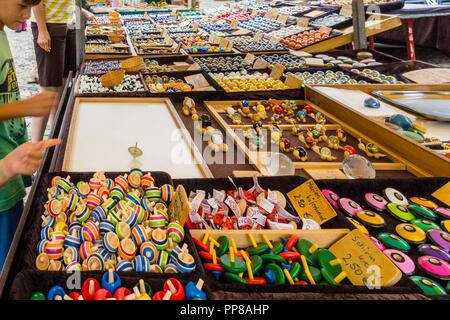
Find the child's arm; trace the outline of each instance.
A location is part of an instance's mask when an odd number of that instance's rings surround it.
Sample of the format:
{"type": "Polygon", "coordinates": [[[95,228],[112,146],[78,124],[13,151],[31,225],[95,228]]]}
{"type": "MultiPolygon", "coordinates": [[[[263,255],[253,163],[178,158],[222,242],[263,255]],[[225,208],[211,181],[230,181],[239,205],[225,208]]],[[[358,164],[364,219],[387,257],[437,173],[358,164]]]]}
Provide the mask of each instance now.
{"type": "Polygon", "coordinates": [[[44,93],[37,94],[28,99],[11,103],[0,105],[0,121],[8,120],[13,118],[29,116],[44,116],[49,114],[52,108],[56,102],[56,92],[42,92],[44,93]]]}
{"type": "Polygon", "coordinates": [[[1,160],[0,161],[0,187],[6,183],[16,175],[31,175],[36,172],[40,165],[44,150],[57,145],[61,143],[61,140],[57,139],[51,139],[33,143],[29,142],[21,145],[14,150],[1,160]]]}
{"type": "Polygon", "coordinates": [[[82,11],[83,16],[88,20],[90,21],[95,20],[95,15],[89,11],[83,8],[82,11]]]}
{"type": "Polygon", "coordinates": [[[51,50],[51,39],[47,28],[45,14],[44,5],[42,1],[40,4],[33,7],[34,16],[35,16],[38,29],[38,37],[37,42],[40,47],[44,50],[48,52],[52,51],[51,50]]]}

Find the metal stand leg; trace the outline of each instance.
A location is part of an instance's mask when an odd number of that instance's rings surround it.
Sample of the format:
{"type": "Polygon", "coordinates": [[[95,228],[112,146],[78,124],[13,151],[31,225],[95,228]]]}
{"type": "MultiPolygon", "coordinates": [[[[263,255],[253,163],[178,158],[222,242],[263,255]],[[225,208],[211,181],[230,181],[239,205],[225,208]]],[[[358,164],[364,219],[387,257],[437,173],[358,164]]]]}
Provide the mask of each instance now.
{"type": "Polygon", "coordinates": [[[406,20],[407,34],[407,46],[408,60],[416,60],[416,56],[414,38],[414,33],[413,26],[414,24],[413,19],[408,19],[406,20]]]}
{"type": "Polygon", "coordinates": [[[376,49],[375,48],[374,36],[370,36],[369,39],[369,48],[372,50],[376,49]]]}

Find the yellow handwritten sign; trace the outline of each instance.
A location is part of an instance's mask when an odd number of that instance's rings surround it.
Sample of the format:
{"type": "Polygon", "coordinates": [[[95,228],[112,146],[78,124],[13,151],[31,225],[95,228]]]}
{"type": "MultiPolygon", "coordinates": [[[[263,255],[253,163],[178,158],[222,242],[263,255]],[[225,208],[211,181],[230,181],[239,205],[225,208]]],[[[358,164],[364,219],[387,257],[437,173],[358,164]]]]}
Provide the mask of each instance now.
{"type": "Polygon", "coordinates": [[[333,218],[337,215],[336,213],[313,180],[310,179],[298,187],[286,194],[300,217],[305,218],[312,219],[321,224],[325,223],[333,218]]]}
{"type": "Polygon", "coordinates": [[[432,194],[433,197],[444,203],[448,206],[450,206],[450,182],[449,182],[443,186],[432,194]]]}
{"type": "Polygon", "coordinates": [[[365,286],[374,288],[379,287],[388,287],[393,286],[401,279],[402,275],[401,271],[375,246],[375,244],[360,231],[355,229],[332,245],[329,249],[334,255],[342,261],[342,267],[351,283],[358,286],[365,286]]]}

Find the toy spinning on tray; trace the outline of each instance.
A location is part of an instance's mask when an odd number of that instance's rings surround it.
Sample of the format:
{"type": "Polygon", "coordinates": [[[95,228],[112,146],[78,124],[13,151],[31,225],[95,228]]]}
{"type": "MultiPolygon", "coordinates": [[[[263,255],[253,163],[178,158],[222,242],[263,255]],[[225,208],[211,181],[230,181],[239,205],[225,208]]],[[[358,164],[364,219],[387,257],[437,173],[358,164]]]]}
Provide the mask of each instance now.
{"type": "Polygon", "coordinates": [[[97,172],[87,181],[72,182],[70,177],[63,178],[56,175],[51,181],[51,186],[48,190],[48,198],[42,218],[40,238],[37,248],[36,269],[41,270],[61,270],[100,271],[110,269],[120,271],[189,273],[196,269],[194,258],[189,252],[187,245],[183,243],[185,235],[183,225],[175,219],[169,210],[171,202],[175,195],[175,190],[169,183],[157,188],[155,180],[150,173],[145,174],[138,168],[133,168],[129,173],[108,179],[103,172],[97,172]]]}

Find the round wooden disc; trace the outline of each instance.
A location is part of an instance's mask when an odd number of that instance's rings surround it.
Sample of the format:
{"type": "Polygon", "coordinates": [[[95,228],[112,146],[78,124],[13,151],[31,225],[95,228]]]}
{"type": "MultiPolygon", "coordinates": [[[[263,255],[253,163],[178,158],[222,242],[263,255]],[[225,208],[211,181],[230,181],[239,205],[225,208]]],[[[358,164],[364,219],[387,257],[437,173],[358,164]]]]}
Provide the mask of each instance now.
{"type": "Polygon", "coordinates": [[[278,255],[270,254],[263,254],[261,257],[265,264],[266,263],[287,263],[287,261],[285,259],[278,255]]]}
{"type": "Polygon", "coordinates": [[[220,259],[220,265],[228,272],[238,274],[246,271],[246,264],[244,260],[240,258],[235,256],[234,258],[234,262],[230,262],[230,257],[227,253],[226,255],[223,255],[220,259]]]}
{"type": "Polygon", "coordinates": [[[239,276],[240,275],[234,273],[226,272],[223,276],[224,280],[228,282],[235,283],[247,284],[246,280],[245,280],[239,276]]]}
{"type": "Polygon", "coordinates": [[[254,246],[249,247],[246,249],[249,254],[252,255],[259,255],[263,254],[269,250],[269,246],[267,244],[263,243],[259,243],[258,245],[257,243],[257,247],[252,247],[254,246]]]}
{"type": "Polygon", "coordinates": [[[229,241],[228,237],[224,236],[220,236],[217,240],[218,244],[219,242],[219,246],[216,250],[217,256],[220,257],[224,255],[229,249],[229,241]]]}
{"type": "Polygon", "coordinates": [[[267,281],[268,284],[285,284],[286,280],[285,276],[282,269],[277,265],[273,263],[269,263],[264,267],[263,271],[264,277],[267,281]]]}

